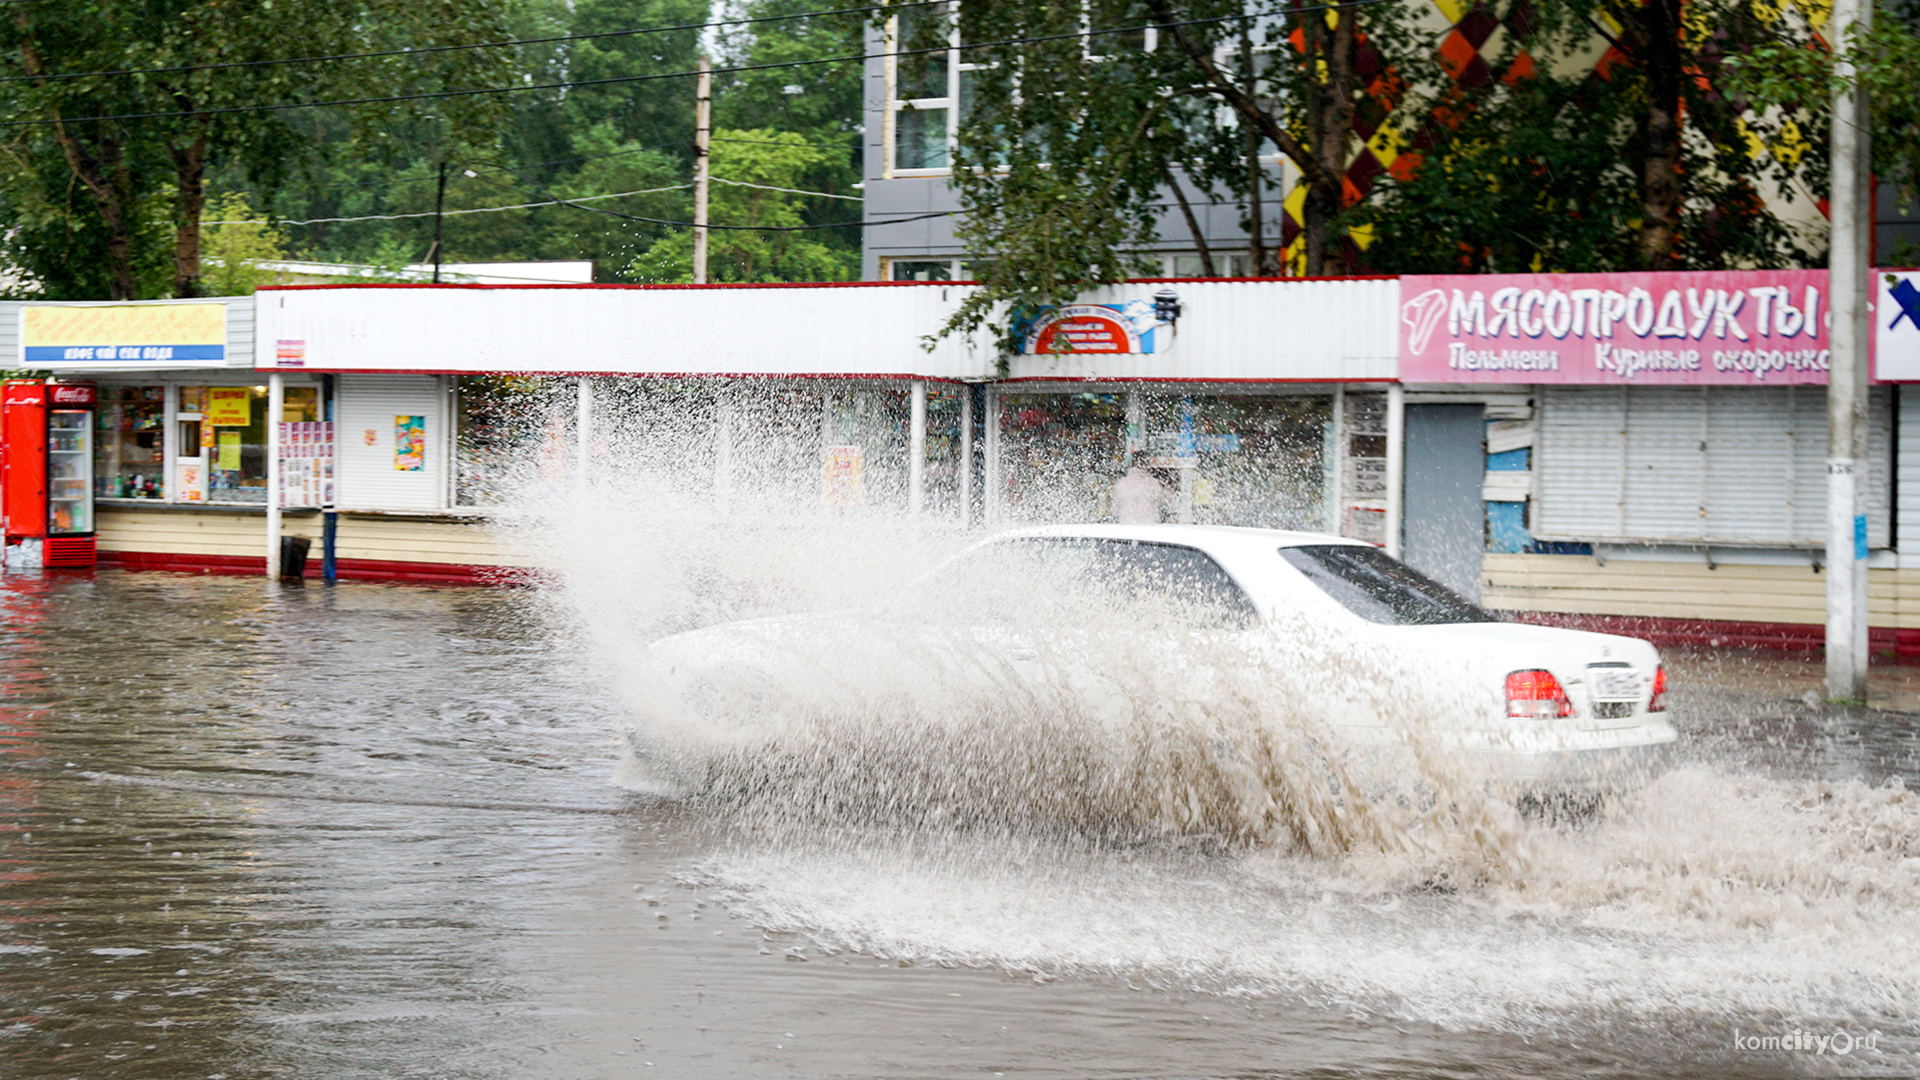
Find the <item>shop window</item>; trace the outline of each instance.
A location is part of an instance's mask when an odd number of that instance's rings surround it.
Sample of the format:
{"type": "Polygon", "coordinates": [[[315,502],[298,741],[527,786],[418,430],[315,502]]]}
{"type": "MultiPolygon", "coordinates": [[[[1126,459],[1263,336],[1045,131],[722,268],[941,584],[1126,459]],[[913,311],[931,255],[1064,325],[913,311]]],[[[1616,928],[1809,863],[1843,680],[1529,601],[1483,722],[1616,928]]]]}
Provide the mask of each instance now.
{"type": "MultiPolygon", "coordinates": [[[[180,386],[177,418],[182,442],[178,449],[176,500],[265,505],[267,501],[267,453],[268,389],[258,386],[180,386]]],[[[290,422],[316,421],[321,418],[320,388],[312,386],[286,386],[282,420],[290,422]]]]}
{"type": "Polygon", "coordinates": [[[560,406],[566,387],[562,380],[538,376],[478,375],[457,378],[456,474],[455,503],[460,506],[494,506],[507,501],[518,476],[535,462],[556,465],[564,460],[569,411],[560,406]]]}
{"type": "Polygon", "coordinates": [[[1009,394],[1000,396],[1003,480],[1008,513],[1014,520],[1037,522],[1106,520],[1112,482],[1124,471],[1126,444],[1126,394],[1009,394]]]}
{"type": "Polygon", "coordinates": [[[1327,441],[1331,426],[1331,400],[1323,396],[1185,396],[1148,395],[1145,410],[1145,448],[1161,468],[1190,470],[1192,522],[1248,526],[1310,531],[1332,531],[1327,516],[1328,494],[1327,441]]]}
{"type": "Polygon", "coordinates": [[[1001,394],[1001,464],[1006,513],[1014,520],[1035,522],[1111,520],[1111,489],[1132,462],[1129,449],[1144,455],[1142,463],[1178,500],[1178,519],[1200,523],[1321,531],[1329,530],[1331,399],[1320,395],[1270,396],[1140,394],[1137,430],[1129,432],[1127,394],[1001,394]]]}
{"type": "Polygon", "coordinates": [[[165,388],[161,386],[102,386],[96,420],[98,439],[95,445],[95,492],[98,497],[165,499],[165,388]]]}

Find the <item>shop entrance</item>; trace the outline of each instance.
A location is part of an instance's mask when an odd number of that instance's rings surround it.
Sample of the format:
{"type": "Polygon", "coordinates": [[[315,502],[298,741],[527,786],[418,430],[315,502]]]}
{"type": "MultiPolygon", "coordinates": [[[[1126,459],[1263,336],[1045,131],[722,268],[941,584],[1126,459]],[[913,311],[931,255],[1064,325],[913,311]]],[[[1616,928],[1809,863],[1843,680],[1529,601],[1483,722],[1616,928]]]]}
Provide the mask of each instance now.
{"type": "Polygon", "coordinates": [[[1404,509],[1405,513],[1404,560],[1469,599],[1479,600],[1486,511],[1481,496],[1485,470],[1483,406],[1476,404],[1409,405],[1406,410],[1404,509]]]}

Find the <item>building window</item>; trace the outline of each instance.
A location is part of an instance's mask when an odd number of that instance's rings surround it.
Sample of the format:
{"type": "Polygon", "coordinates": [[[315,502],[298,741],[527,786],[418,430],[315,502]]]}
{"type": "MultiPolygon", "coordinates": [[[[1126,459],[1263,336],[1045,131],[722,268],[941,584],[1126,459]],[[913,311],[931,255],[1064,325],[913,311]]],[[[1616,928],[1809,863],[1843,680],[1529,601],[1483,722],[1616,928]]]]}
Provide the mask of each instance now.
{"type": "Polygon", "coordinates": [[[891,20],[888,51],[893,52],[889,93],[892,126],[891,167],[893,171],[944,171],[950,167],[950,149],[970,96],[970,74],[977,66],[961,62],[953,5],[937,4],[902,12],[891,20]]]}

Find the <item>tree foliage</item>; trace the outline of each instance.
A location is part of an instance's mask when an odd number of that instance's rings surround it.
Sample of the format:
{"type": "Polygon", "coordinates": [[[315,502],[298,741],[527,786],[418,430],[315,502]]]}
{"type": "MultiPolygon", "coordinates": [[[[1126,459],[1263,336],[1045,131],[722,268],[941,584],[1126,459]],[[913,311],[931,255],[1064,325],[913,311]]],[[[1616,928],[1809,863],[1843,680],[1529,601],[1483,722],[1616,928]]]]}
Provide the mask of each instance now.
{"type": "MultiPolygon", "coordinates": [[[[155,196],[169,189],[165,216],[173,234],[171,294],[190,297],[200,291],[200,224],[209,170],[224,166],[272,185],[317,145],[319,132],[292,113],[232,112],[263,102],[293,102],[366,95],[368,86],[397,95],[495,77],[498,64],[485,50],[319,64],[275,63],[303,56],[374,51],[398,44],[419,47],[499,38],[498,0],[367,0],[335,4],[276,4],[269,0],[25,0],[0,19],[0,52],[7,60],[0,92],[6,98],[11,153],[25,168],[6,177],[4,198],[29,214],[62,216],[69,235],[99,234],[98,272],[107,297],[126,300],[144,294],[145,232],[162,213],[155,196]],[[88,214],[63,189],[85,192],[88,214]]],[[[476,99],[441,106],[442,123],[454,127],[486,122],[492,103],[476,99]]],[[[345,109],[346,127],[358,135],[377,130],[385,110],[345,109]]],[[[27,269],[46,288],[67,279],[29,251],[27,269]]]]}
{"type": "MultiPolygon", "coordinates": [[[[713,175],[733,181],[712,185],[709,221],[716,225],[737,227],[709,233],[709,281],[747,283],[794,281],[843,281],[858,275],[859,250],[834,247],[817,232],[773,231],[807,224],[801,199],[791,189],[831,155],[832,151],[807,143],[800,135],[765,129],[717,130],[710,160],[713,175]],[[739,226],[772,226],[768,231],[739,230],[739,226]]],[[[626,271],[634,280],[650,282],[690,282],[692,278],[692,233],[684,230],[672,233],[640,255],[626,271]]]]}
{"type": "MultiPolygon", "coordinates": [[[[1315,276],[1350,265],[1352,250],[1340,234],[1347,171],[1363,141],[1355,127],[1373,128],[1403,92],[1398,75],[1422,53],[1410,3],[1394,0],[1347,6],[1293,5],[1260,15],[1238,0],[1091,0],[960,3],[955,21],[966,71],[953,178],[965,215],[957,232],[983,264],[981,285],[946,328],[972,330],[1000,303],[1024,310],[1063,302],[1090,285],[1120,280],[1139,267],[1132,253],[1154,240],[1170,181],[1178,175],[1201,192],[1225,192],[1242,205],[1255,274],[1278,273],[1278,243],[1261,233],[1261,205],[1280,195],[1259,159],[1277,152],[1289,162],[1305,190],[1300,269],[1315,276]]],[[[946,56],[924,53],[947,35],[946,12],[922,7],[898,12],[897,95],[910,98],[912,85],[946,80],[946,56]]]]}
{"type": "MultiPolygon", "coordinates": [[[[2,252],[29,294],[57,299],[192,295],[216,284],[201,280],[202,221],[213,220],[209,199],[243,196],[252,217],[283,221],[287,250],[324,261],[384,265],[428,259],[438,210],[450,211],[439,220],[444,260],[592,259],[614,281],[689,218],[695,58],[716,43],[721,66],[859,53],[860,16],[764,23],[704,36],[697,26],[716,15],[704,0],[353,0],[338,4],[294,4],[272,0],[25,0],[0,12],[0,93],[9,121],[59,118],[63,125],[13,126],[0,139],[0,212],[9,223],[2,252]],[[550,83],[568,88],[348,106],[223,113],[221,108],[550,83]],[[276,60],[411,48],[415,55],[62,80],[56,74],[276,60]],[[418,53],[422,47],[504,41],[511,47],[418,53]],[[182,114],[103,122],[83,118],[136,113],[182,114]]],[[[785,186],[852,194],[859,179],[860,63],[717,77],[715,118],[726,127],[786,132],[825,149],[785,186]]],[[[858,221],[858,203],[798,196],[792,205],[805,225],[858,221]]],[[[837,277],[860,244],[857,226],[819,232],[837,277]]],[[[819,7],[800,0],[751,0],[737,9],[748,16],[799,14],[819,7]]],[[[799,273],[813,263],[775,260],[799,273]]]]}
{"type": "Polygon", "coordinates": [[[1582,0],[1538,13],[1518,3],[1503,10],[1510,33],[1483,83],[1439,85],[1407,101],[1413,146],[1422,157],[1418,169],[1384,181],[1379,196],[1352,216],[1377,236],[1368,260],[1382,270],[1422,272],[1494,272],[1700,269],[1809,264],[1815,257],[1819,237],[1801,235],[1780,210],[1797,204],[1806,209],[1824,184],[1824,112],[1793,115],[1760,108],[1733,90],[1728,66],[1763,49],[1805,47],[1811,28],[1783,10],[1764,11],[1749,0],[1698,0],[1684,9],[1671,0],[1636,3],[1582,0]]]}

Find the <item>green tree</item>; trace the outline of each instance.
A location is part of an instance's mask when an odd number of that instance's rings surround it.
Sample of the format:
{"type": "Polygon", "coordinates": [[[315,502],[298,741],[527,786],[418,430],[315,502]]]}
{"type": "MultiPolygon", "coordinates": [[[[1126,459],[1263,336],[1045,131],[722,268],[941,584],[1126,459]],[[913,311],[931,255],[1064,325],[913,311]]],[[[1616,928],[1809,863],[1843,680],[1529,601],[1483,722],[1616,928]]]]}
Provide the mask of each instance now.
{"type": "Polygon", "coordinates": [[[1757,50],[1807,45],[1810,26],[1787,10],[1743,0],[1697,0],[1683,9],[1676,0],[1581,0],[1547,8],[1518,4],[1483,12],[1505,15],[1507,43],[1478,83],[1438,86],[1407,101],[1406,116],[1428,118],[1407,132],[1420,164],[1408,176],[1384,179],[1377,198],[1350,216],[1378,237],[1367,258],[1378,269],[1401,272],[1492,272],[1702,269],[1808,264],[1815,244],[1781,217],[1780,210],[1825,187],[1824,162],[1809,150],[1825,140],[1825,114],[1796,116],[1759,108],[1734,90],[1729,69],[1757,50]]]}
{"type": "Polygon", "coordinates": [[[1857,29],[1853,40],[1840,44],[1839,53],[1851,66],[1851,75],[1836,72],[1835,50],[1820,43],[1786,40],[1766,43],[1745,56],[1728,60],[1730,91],[1748,99],[1754,108],[1774,108],[1811,126],[1824,125],[1835,91],[1859,85],[1867,91],[1871,114],[1872,170],[1879,179],[1905,187],[1910,199],[1920,180],[1920,79],[1920,3],[1883,4],[1870,28],[1857,29]]]}
{"type": "MultiPolygon", "coordinates": [[[[709,281],[741,283],[851,280],[858,275],[860,253],[831,246],[812,231],[762,231],[737,228],[743,226],[778,229],[804,225],[800,196],[790,190],[830,152],[808,142],[800,135],[767,129],[719,130],[712,148],[711,169],[718,181],[711,190],[710,222],[736,228],[713,231],[709,240],[709,281]]],[[[635,259],[628,272],[635,280],[653,282],[687,282],[692,280],[692,230],[679,230],[659,241],[635,259]]]]}
{"type": "MultiPolygon", "coordinates": [[[[18,161],[39,167],[8,184],[17,205],[40,203],[72,215],[81,210],[43,197],[64,181],[86,192],[97,227],[73,221],[68,234],[85,235],[98,228],[107,296],[126,300],[141,295],[142,224],[162,183],[171,184],[172,295],[191,296],[200,291],[200,224],[209,170],[227,165],[274,185],[293,162],[314,147],[306,119],[287,113],[240,111],[255,105],[366,95],[369,86],[398,95],[500,77],[502,68],[490,50],[320,63],[280,63],[302,57],[499,39],[498,0],[365,0],[344,4],[279,4],[258,0],[25,0],[0,21],[0,53],[11,59],[0,93],[7,102],[18,161]],[[50,169],[40,143],[52,143],[66,174],[50,169]]],[[[486,123],[496,107],[481,98],[443,103],[436,110],[450,126],[486,123]]],[[[364,108],[344,111],[350,126],[369,132],[380,128],[392,110],[364,108]]]]}
{"type": "Polygon", "coordinates": [[[214,195],[205,205],[212,221],[203,223],[201,239],[204,284],[210,295],[223,296],[251,295],[260,285],[271,284],[276,274],[259,264],[285,260],[291,256],[285,231],[259,219],[243,194],[214,195]]]}
{"type": "MultiPolygon", "coordinates": [[[[1402,82],[1426,55],[1409,3],[1396,0],[1331,9],[1320,4],[1257,15],[1240,0],[1014,1],[958,5],[963,115],[951,174],[965,214],[956,232],[986,264],[980,272],[982,286],[949,321],[946,331],[975,329],[1000,303],[1026,309],[1063,302],[1092,284],[1121,280],[1139,268],[1132,253],[1155,239],[1156,203],[1177,174],[1205,189],[1224,188],[1242,203],[1256,273],[1277,272],[1277,259],[1258,227],[1271,178],[1258,159],[1276,151],[1293,164],[1304,188],[1302,259],[1307,274],[1324,274],[1345,264],[1341,217],[1348,169],[1362,140],[1356,129],[1373,130],[1403,92],[1402,82]]],[[[948,85],[947,55],[925,52],[947,39],[947,18],[938,8],[898,11],[896,78],[901,96],[933,96],[914,89],[948,85]]]]}

